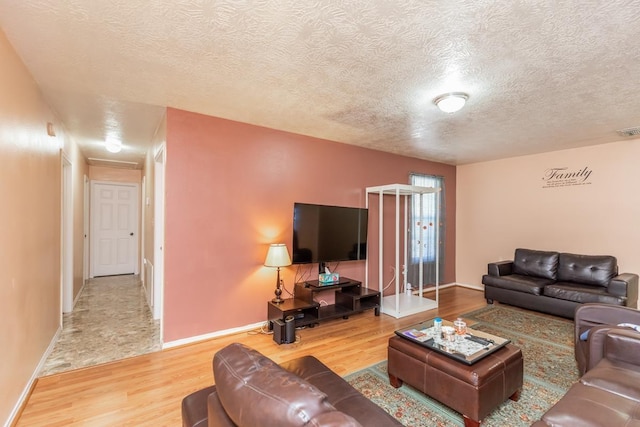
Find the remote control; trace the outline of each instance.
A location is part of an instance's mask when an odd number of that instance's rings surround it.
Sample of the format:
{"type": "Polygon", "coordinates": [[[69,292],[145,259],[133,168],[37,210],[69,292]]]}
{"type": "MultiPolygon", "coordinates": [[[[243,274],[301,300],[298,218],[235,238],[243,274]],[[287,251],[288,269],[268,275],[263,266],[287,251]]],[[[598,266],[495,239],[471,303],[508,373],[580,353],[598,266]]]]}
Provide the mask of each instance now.
{"type": "Polygon", "coordinates": [[[489,341],[472,335],[467,335],[469,336],[465,336],[465,339],[472,341],[485,346],[492,344],[493,343],[489,341]]]}

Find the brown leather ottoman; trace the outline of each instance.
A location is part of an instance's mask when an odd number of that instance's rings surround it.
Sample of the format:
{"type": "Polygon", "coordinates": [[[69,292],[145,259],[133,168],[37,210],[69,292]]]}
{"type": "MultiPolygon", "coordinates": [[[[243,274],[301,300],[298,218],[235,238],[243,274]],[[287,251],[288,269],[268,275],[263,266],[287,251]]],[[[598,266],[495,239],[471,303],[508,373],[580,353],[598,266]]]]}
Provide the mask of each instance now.
{"type": "Polygon", "coordinates": [[[391,385],[397,388],[406,383],[463,415],[465,426],[478,426],[483,419],[508,398],[517,402],[523,382],[523,360],[521,350],[513,345],[509,344],[472,365],[468,365],[402,338],[396,336],[389,338],[388,355],[388,372],[391,385]]]}

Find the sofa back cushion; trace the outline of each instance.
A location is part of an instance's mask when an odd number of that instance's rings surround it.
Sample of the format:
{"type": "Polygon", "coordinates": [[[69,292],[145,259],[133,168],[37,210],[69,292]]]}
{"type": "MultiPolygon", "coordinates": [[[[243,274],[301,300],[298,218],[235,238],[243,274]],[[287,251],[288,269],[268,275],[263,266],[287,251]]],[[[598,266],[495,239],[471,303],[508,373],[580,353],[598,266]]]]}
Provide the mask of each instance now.
{"type": "Polygon", "coordinates": [[[606,287],[612,278],[616,276],[618,271],[616,258],[612,256],[602,256],[582,255],[566,253],[559,254],[558,281],[571,282],[596,286],[606,287]]]}
{"type": "Polygon", "coordinates": [[[321,426],[361,426],[357,421],[345,414],[336,410],[327,400],[327,396],[311,384],[294,374],[285,370],[262,354],[239,343],[234,343],[217,352],[213,360],[213,370],[218,397],[228,416],[237,426],[244,427],[264,426],[269,427],[295,427],[308,425],[321,426]]]}
{"type": "Polygon", "coordinates": [[[513,273],[522,275],[539,277],[553,280],[557,280],[558,253],[550,251],[542,251],[519,248],[515,250],[513,266],[513,273]]]}

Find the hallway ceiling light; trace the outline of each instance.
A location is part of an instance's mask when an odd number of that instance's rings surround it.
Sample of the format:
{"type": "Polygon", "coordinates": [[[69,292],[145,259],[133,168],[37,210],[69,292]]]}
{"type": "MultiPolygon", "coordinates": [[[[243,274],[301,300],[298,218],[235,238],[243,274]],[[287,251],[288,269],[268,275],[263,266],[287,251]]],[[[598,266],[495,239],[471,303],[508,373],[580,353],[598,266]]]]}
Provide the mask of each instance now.
{"type": "Polygon", "coordinates": [[[463,108],[469,96],[465,93],[459,92],[454,92],[441,95],[437,97],[432,101],[436,104],[441,111],[448,113],[453,113],[458,111],[463,108]]]}
{"type": "Polygon", "coordinates": [[[122,149],[122,143],[119,139],[111,138],[112,137],[105,139],[105,147],[109,152],[113,153],[117,153],[121,151],[122,149]]]}

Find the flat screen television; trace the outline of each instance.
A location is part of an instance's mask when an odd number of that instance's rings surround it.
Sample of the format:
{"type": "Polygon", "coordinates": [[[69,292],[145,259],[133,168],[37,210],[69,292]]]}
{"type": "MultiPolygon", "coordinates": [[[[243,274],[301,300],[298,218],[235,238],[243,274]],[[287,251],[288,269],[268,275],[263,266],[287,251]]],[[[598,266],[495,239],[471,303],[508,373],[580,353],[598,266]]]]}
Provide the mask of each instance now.
{"type": "Polygon", "coordinates": [[[291,261],[295,264],[318,263],[322,266],[325,262],[333,262],[366,259],[368,210],[363,208],[342,207],[301,203],[295,203],[293,217],[293,256],[291,261]]]}

